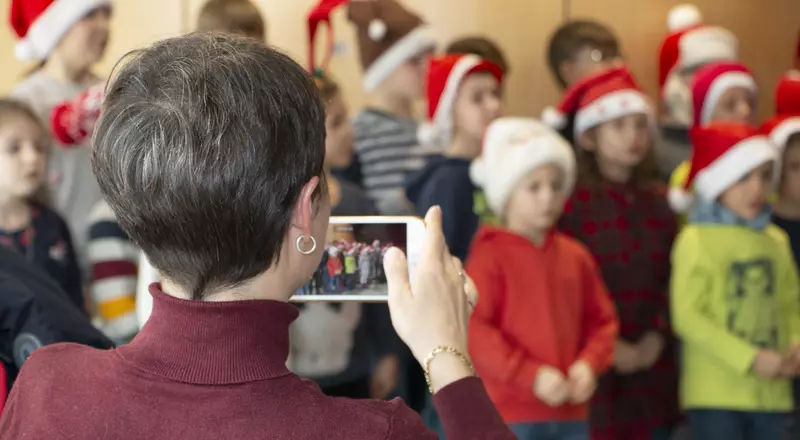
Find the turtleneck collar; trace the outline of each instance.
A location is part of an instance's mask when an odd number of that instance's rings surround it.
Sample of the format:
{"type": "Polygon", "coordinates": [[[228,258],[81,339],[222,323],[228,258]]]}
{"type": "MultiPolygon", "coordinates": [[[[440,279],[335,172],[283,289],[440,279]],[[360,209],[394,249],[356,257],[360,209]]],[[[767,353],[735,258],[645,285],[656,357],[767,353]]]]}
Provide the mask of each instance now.
{"type": "Polygon", "coordinates": [[[696,224],[707,224],[728,225],[743,226],[758,231],[764,230],[771,223],[771,208],[767,203],[756,218],[749,220],[744,219],[725,207],[720,202],[711,202],[705,201],[698,197],[696,200],[689,217],[689,222],[696,224]]]}
{"type": "Polygon", "coordinates": [[[219,385],[241,383],[278,377],[290,374],[286,366],[289,349],[289,326],[298,316],[298,309],[290,304],[276,301],[260,300],[213,302],[183,300],[165,294],[158,283],[150,285],[150,292],[153,298],[153,308],[151,316],[133,341],[116,350],[122,358],[140,369],[158,376],[181,382],[208,385],[219,385]]]}

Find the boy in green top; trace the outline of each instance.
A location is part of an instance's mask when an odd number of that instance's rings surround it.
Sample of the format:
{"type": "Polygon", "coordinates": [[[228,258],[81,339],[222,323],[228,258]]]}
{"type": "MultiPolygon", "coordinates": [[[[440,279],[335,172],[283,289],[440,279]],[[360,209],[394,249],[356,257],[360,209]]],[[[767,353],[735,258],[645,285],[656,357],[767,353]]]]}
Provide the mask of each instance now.
{"type": "Polygon", "coordinates": [[[797,375],[800,334],[800,285],[786,233],[770,223],[770,208],[767,201],[772,189],[776,150],[767,139],[745,124],[731,123],[715,123],[692,131],[693,157],[687,187],[693,186],[696,199],[689,223],[678,236],[672,254],[671,305],[674,329],[682,341],[681,403],[688,417],[693,438],[705,440],[747,440],[786,439],[789,412],[793,406],[790,378],[797,375]]]}

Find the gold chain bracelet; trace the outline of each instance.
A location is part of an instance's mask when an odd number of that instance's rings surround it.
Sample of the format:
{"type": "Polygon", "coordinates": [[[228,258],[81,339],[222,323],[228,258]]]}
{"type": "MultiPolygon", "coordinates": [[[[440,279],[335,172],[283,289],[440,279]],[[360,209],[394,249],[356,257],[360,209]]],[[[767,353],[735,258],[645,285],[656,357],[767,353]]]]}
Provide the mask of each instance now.
{"type": "Polygon", "coordinates": [[[448,353],[455,356],[468,367],[474,376],[476,373],[473,364],[462,352],[452,347],[446,346],[436,346],[427,356],[424,360],[424,371],[425,379],[429,390],[433,395],[434,393],[430,371],[430,365],[436,356],[443,353],[448,353]]]}

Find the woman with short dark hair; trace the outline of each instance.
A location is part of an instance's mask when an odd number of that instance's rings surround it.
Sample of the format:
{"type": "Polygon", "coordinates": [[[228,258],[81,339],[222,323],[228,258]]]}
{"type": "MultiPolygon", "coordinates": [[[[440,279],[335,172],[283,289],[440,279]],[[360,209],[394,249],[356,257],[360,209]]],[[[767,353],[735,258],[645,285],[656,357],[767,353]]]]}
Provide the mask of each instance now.
{"type": "MultiPolygon", "coordinates": [[[[0,424],[0,438],[163,439],[432,439],[420,417],[398,400],[389,402],[326,397],[316,386],[286,370],[289,326],[299,313],[287,301],[317,270],[328,225],[330,202],[324,177],[325,111],[315,84],[302,68],[286,56],[251,39],[212,35],[194,35],[165,40],[130,56],[108,86],[102,116],[96,128],[92,163],[99,185],[122,226],[161,274],[162,283],[152,285],[153,313],[134,341],[116,350],[102,351],[75,345],[54,345],[37,350],[25,364],[0,424]]],[[[406,257],[396,248],[387,253],[384,262],[389,288],[389,303],[394,328],[426,371],[449,439],[513,439],[473,371],[466,350],[467,321],[477,296],[458,261],[450,256],[441,233],[441,211],[434,207],[427,216],[428,232],[413,284],[409,283],[406,257]]]]}

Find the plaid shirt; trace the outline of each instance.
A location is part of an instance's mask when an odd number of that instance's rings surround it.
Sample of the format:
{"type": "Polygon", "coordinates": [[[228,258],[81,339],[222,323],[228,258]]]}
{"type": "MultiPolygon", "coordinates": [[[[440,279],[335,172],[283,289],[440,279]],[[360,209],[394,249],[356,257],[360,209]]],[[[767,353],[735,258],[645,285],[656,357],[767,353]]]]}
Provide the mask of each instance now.
{"type": "Polygon", "coordinates": [[[665,199],[666,188],[659,186],[641,189],[626,185],[605,183],[599,188],[594,189],[578,184],[561,221],[561,229],[585,244],[594,256],[617,307],[620,323],[620,339],[636,343],[647,331],[656,330],[665,335],[667,340],[661,358],[651,370],[622,376],[613,370],[601,377],[591,406],[590,419],[594,439],[637,440],[642,436],[651,437],[653,428],[678,421],[677,385],[678,381],[674,341],[669,328],[669,259],[672,243],[677,231],[676,220],[665,199]]]}

